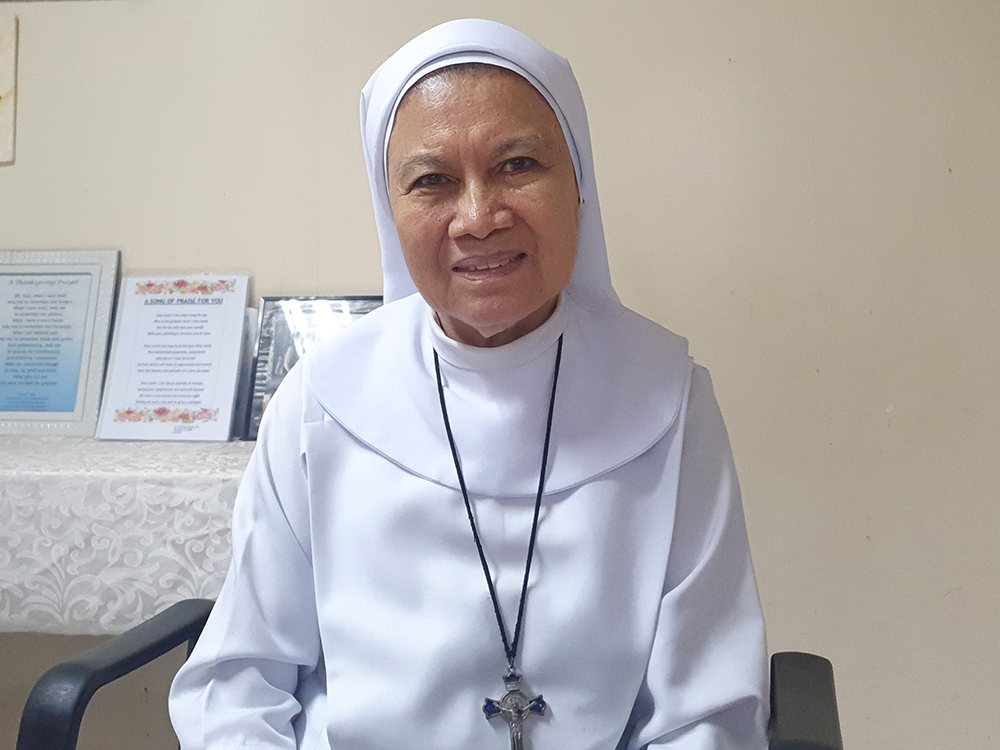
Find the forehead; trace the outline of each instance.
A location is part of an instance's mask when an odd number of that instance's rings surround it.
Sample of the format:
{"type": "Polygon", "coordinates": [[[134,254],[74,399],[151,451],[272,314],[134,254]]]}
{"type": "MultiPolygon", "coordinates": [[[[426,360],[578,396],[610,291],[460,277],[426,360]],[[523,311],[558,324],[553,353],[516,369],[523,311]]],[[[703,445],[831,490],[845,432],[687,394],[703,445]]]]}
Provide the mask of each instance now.
{"type": "Polygon", "coordinates": [[[476,76],[504,76],[530,83],[520,75],[513,70],[495,65],[482,62],[465,62],[446,66],[432,71],[424,75],[404,91],[397,109],[409,98],[417,92],[431,92],[445,88],[449,83],[460,83],[467,82],[476,76]]]}
{"type": "Polygon", "coordinates": [[[546,99],[533,85],[515,72],[486,65],[478,65],[470,69],[463,66],[436,71],[423,78],[406,93],[397,109],[388,143],[389,159],[394,152],[428,145],[432,142],[442,145],[472,135],[502,138],[514,133],[522,135],[539,135],[566,144],[558,118],[546,99]]]}

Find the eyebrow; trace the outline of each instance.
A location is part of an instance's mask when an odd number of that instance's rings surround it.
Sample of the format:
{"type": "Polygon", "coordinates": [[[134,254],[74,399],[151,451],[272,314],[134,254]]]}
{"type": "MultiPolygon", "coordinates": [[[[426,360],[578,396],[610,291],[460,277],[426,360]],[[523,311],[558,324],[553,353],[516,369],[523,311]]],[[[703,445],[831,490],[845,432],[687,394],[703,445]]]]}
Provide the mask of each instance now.
{"type": "Polygon", "coordinates": [[[544,149],[549,147],[547,139],[541,135],[529,135],[527,136],[515,137],[499,145],[493,152],[495,157],[499,157],[504,156],[522,149],[530,150],[540,148],[544,149]]]}
{"type": "Polygon", "coordinates": [[[434,154],[436,152],[429,151],[414,155],[409,158],[400,165],[396,171],[397,178],[401,179],[406,177],[414,172],[433,171],[439,168],[444,160],[434,154]]]}

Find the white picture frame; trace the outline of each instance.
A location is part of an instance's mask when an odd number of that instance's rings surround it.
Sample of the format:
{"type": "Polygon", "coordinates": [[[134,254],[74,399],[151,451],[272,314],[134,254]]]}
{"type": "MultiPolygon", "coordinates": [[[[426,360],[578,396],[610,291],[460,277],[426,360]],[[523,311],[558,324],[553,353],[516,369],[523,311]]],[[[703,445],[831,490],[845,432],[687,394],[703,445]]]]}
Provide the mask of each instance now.
{"type": "Polygon", "coordinates": [[[93,437],[96,431],[119,273],[120,253],[116,250],[53,250],[49,251],[0,251],[0,434],[51,434],[93,437]]]}
{"type": "Polygon", "coordinates": [[[165,275],[137,275],[121,279],[116,325],[96,437],[106,440],[223,441],[231,439],[243,344],[249,275],[233,273],[196,272],[165,275]]]}

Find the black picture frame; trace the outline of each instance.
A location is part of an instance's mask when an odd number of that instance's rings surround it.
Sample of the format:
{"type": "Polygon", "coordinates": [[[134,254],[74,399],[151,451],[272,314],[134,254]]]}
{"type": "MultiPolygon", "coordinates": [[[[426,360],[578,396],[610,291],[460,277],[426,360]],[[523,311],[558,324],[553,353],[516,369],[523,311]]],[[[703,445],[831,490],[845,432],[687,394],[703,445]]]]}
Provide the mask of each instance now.
{"type": "Polygon", "coordinates": [[[327,338],[382,304],[382,295],[349,295],[343,296],[262,297],[259,304],[257,334],[251,369],[247,410],[242,438],[246,440],[256,440],[261,419],[268,402],[289,369],[316,343],[327,338]]]}

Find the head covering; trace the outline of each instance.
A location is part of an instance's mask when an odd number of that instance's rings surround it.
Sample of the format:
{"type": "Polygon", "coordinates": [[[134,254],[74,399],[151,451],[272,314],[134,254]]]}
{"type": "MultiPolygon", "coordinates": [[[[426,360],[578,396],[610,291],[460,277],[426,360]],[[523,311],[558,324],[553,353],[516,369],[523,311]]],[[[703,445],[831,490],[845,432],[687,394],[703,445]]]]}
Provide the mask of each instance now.
{"type": "Polygon", "coordinates": [[[588,122],[583,97],[568,61],[519,32],[498,22],[476,19],[462,19],[438,25],[408,42],[377,69],[363,89],[361,100],[362,137],[382,254],[385,302],[394,301],[417,291],[406,267],[391,210],[384,157],[397,106],[408,89],[430,72],[459,63],[479,62],[506,68],[520,74],[543,95],[555,112],[568,144],[576,172],[581,201],[577,258],[568,292],[584,307],[596,312],[619,300],[612,286],[594,171],[588,122]]]}

